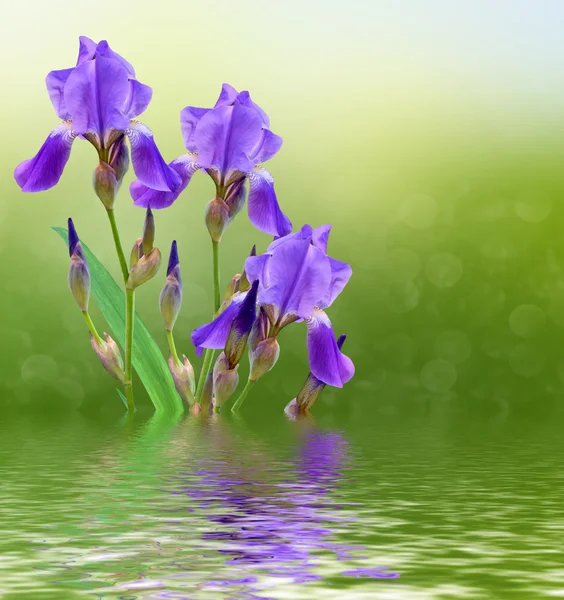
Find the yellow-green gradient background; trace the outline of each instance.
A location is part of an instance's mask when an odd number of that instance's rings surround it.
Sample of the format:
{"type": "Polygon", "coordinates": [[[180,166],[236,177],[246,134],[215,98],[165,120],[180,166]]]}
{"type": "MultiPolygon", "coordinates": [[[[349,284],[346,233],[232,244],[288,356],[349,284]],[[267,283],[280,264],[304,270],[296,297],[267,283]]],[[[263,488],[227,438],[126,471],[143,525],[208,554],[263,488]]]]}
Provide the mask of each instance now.
{"type": "MultiPolygon", "coordinates": [[[[327,389],[316,410],[343,419],[355,414],[429,411],[448,405],[448,409],[505,414],[511,411],[531,415],[557,409],[564,396],[564,244],[562,240],[564,176],[564,44],[561,33],[564,5],[557,1],[299,1],[271,2],[110,1],[86,2],[23,0],[0,8],[1,85],[0,216],[1,337],[0,407],[21,410],[118,412],[122,409],[113,383],[93,357],[81,316],[66,288],[67,256],[59,238],[48,228],[73,216],[80,235],[117,277],[119,273],[106,217],[89,183],[97,155],[88,143],[77,140],[59,186],[45,193],[22,194],[12,178],[13,167],[36,152],[57,121],[43,82],[48,71],[74,65],[79,35],[106,40],[135,66],[139,80],[154,87],[153,101],[141,119],[151,128],[167,161],[183,153],[178,114],[185,105],[212,106],[224,81],[245,90],[271,115],[272,129],[284,137],[284,148],[267,166],[275,178],[280,203],[295,225],[333,223],[330,254],[353,265],[352,282],[329,312],[337,333],[347,332],[346,352],[356,361],[357,377],[342,391],[327,389]]],[[[202,215],[213,188],[209,178],[199,173],[174,206],[157,214],[158,244],[166,254],[173,238],[179,242],[185,290],[183,311],[177,326],[177,345],[193,359],[188,333],[208,317],[211,305],[211,250],[202,215]]],[[[304,326],[296,325],[283,332],[281,361],[247,402],[258,413],[281,410],[297,392],[307,373],[304,326]]],[[[239,269],[253,242],[263,251],[269,240],[241,214],[225,235],[222,251],[223,284],[239,269]]],[[[144,212],[134,207],[124,185],[116,210],[124,244],[128,249],[140,232],[144,212]]],[[[138,291],[138,310],[165,348],[157,300],[163,276],[138,291]]]]}

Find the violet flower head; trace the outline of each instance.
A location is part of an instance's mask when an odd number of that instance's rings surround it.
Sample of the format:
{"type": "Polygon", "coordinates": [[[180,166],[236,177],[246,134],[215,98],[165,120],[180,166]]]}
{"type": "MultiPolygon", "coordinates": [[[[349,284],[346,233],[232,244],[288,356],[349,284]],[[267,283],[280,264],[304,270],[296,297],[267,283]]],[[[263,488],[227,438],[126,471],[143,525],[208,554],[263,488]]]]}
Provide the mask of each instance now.
{"type": "MultiPolygon", "coordinates": [[[[311,373],[320,381],[331,386],[341,387],[354,375],[354,366],[351,360],[341,352],[334,335],[331,322],[325,311],[339,295],[346,285],[352,273],[350,266],[327,255],[327,242],[331,226],[326,225],[313,229],[307,224],[299,232],[274,240],[263,255],[247,257],[245,271],[250,281],[259,280],[258,304],[268,317],[268,331],[264,332],[265,339],[275,338],[282,328],[293,322],[304,320],[307,324],[307,343],[311,373]]],[[[192,334],[193,343],[200,347],[220,349],[225,346],[230,327],[237,311],[237,305],[244,300],[245,293],[240,292],[234,296],[230,305],[213,321],[195,330],[192,334]]]]}
{"type": "Polygon", "coordinates": [[[150,204],[154,208],[165,208],[171,205],[186,187],[197,170],[203,169],[210,175],[216,186],[217,197],[225,202],[229,221],[240,210],[244,201],[244,184],[247,179],[249,183],[248,206],[249,219],[258,229],[274,236],[284,236],[291,232],[292,224],[280,209],[275,192],[273,177],[259,164],[270,160],[282,146],[282,138],[270,131],[270,120],[264,111],[252,101],[247,91],[238,92],[228,84],[224,84],[220,95],[214,107],[210,109],[189,106],[181,111],[181,128],[187,153],[172,161],[170,165],[182,179],[181,188],[170,192],[160,191],[141,179],[132,183],[130,190],[136,205],[144,207],[150,204]]]}
{"type": "Polygon", "coordinates": [[[137,81],[132,65],[112,50],[105,40],[97,43],[86,37],[80,37],[79,56],[75,67],[50,72],[46,78],[48,92],[58,117],[64,121],[51,132],[35,157],[21,163],[14,171],[15,180],[24,192],[36,192],[46,190],[57,184],[69,159],[72,143],[76,137],[88,140],[97,150],[101,162],[95,173],[94,185],[96,192],[108,207],[113,203],[113,197],[129,165],[129,155],[125,141],[126,136],[130,141],[133,166],[138,179],[156,189],[164,191],[176,190],[180,185],[180,179],[176,172],[166,165],[154,141],[152,133],[146,126],[134,119],[146,109],[152,97],[152,88],[137,81]]]}

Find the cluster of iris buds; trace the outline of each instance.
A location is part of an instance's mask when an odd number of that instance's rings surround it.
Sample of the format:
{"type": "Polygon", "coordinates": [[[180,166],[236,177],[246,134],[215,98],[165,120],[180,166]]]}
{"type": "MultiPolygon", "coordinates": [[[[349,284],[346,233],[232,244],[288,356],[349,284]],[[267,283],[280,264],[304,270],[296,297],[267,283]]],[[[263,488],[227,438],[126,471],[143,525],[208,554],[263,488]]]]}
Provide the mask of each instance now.
{"type": "Polygon", "coordinates": [[[135,118],[147,108],[153,94],[150,87],[137,81],[133,66],[110,48],[106,40],[98,43],[81,36],[76,67],[49,72],[46,79],[49,96],[62,123],[51,132],[35,157],[21,163],[15,170],[15,180],[24,192],[39,192],[58,184],[76,137],[89,141],[98,152],[98,163],[93,174],[93,188],[107,213],[123,278],[126,301],[125,360],[116,342],[106,333],[99,335],[89,313],[91,279],[87,261],[72,219],[68,221],[70,265],[68,278],[70,290],[88,325],[92,346],[103,367],[123,385],[128,407],[133,412],[132,364],[135,291],[158,274],[162,256],[155,243],[155,219],[152,211],[172,206],[198,170],[210,175],[216,193],[205,209],[205,222],[212,242],[214,295],[213,319],[192,332],[191,337],[197,356],[205,355],[197,383],[194,368],[186,355],[178,356],[173,333],[182,304],[182,283],[177,242],[173,240],[159,303],[170,352],[168,364],[177,392],[193,413],[217,411],[233,397],[239,385],[239,365],[247,350],[251,369],[246,384],[231,409],[238,410],[254,384],[272,369],[280,356],[279,333],[293,323],[306,322],[310,371],[304,385],[285,410],[291,417],[308,412],[326,385],[341,387],[355,374],[352,361],[341,351],[346,336],[336,337],[326,312],[347,284],[352,272],[350,266],[327,255],[330,224],[314,228],[307,225],[292,233],[292,223],[279,207],[272,176],[262,165],[279,151],[283,139],[271,131],[269,117],[248,95],[225,84],[213,108],[187,107],[181,111],[181,130],[187,152],[167,164],[160,154],[151,131],[135,118]],[[226,229],[247,202],[249,219],[256,228],[274,238],[263,254],[257,254],[255,246],[245,261],[242,272],[231,279],[222,299],[219,272],[219,246],[226,229]],[[146,209],[142,236],[135,241],[128,261],[124,253],[114,213],[115,199],[131,161],[137,178],[129,187],[135,205],[146,209]]]}

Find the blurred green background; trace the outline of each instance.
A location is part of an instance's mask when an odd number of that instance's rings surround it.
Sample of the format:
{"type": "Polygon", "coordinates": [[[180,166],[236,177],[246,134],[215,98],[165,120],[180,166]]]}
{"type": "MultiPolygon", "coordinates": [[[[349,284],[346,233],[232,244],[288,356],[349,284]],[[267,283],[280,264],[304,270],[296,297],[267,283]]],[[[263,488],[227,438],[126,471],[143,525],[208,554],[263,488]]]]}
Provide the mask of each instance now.
{"type": "MultiPolygon", "coordinates": [[[[151,128],[166,159],[170,160],[183,152],[178,113],[186,105],[211,106],[223,81],[245,90],[271,115],[272,129],[286,140],[280,154],[267,165],[275,178],[280,203],[295,225],[333,223],[330,254],[353,265],[352,282],[329,312],[337,333],[347,332],[346,352],[355,360],[357,375],[343,390],[326,389],[316,410],[339,420],[368,414],[423,413],[440,409],[497,415],[522,414],[532,417],[561,410],[564,398],[564,244],[562,240],[564,176],[564,49],[560,28],[564,7],[559,1],[352,1],[220,2],[79,2],[27,0],[0,8],[2,143],[0,147],[0,275],[2,283],[0,408],[21,411],[82,411],[92,414],[118,414],[122,409],[113,384],[92,353],[81,315],[66,288],[68,258],[62,243],[49,228],[73,217],[81,236],[117,278],[119,272],[106,216],[89,183],[97,156],[89,144],[78,140],[59,186],[41,194],[22,194],[12,178],[13,167],[36,152],[57,121],[43,82],[48,71],[74,65],[79,35],[106,40],[135,66],[139,80],[154,87],[153,101],[141,119],[151,128]]],[[[202,217],[213,190],[211,179],[200,173],[173,207],[157,214],[157,243],[166,253],[172,239],[179,240],[186,298],[177,329],[177,346],[193,359],[189,332],[208,318],[211,305],[211,249],[202,217]]],[[[304,325],[284,330],[280,362],[247,402],[259,413],[278,412],[296,395],[307,373],[304,325]]],[[[263,251],[270,239],[252,228],[243,212],[224,236],[221,265],[224,285],[240,267],[253,242],[263,251]]],[[[165,349],[157,299],[163,275],[139,290],[137,309],[165,349]]],[[[143,211],[134,207],[124,185],[116,210],[124,245],[129,248],[142,229],[143,211]]]]}

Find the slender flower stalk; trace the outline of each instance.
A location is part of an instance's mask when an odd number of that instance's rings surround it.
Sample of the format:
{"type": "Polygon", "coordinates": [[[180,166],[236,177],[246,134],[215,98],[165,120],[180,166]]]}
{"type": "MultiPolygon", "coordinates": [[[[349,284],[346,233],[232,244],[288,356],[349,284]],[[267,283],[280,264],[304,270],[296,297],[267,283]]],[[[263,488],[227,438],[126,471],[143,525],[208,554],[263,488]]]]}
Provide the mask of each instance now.
{"type": "Polygon", "coordinates": [[[256,380],[249,379],[241,393],[232,406],[231,411],[235,413],[239,410],[247,396],[250,391],[256,382],[256,380]]]}
{"type": "Polygon", "coordinates": [[[168,364],[176,389],[182,400],[190,406],[193,413],[199,413],[201,408],[197,404],[194,396],[195,388],[195,378],[193,368],[187,357],[183,354],[183,361],[179,358],[174,339],[173,331],[182,303],[182,281],[176,240],[172,244],[168,263],[166,280],[161,292],[159,301],[160,311],[163,319],[170,352],[168,364]]]}

